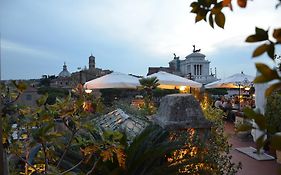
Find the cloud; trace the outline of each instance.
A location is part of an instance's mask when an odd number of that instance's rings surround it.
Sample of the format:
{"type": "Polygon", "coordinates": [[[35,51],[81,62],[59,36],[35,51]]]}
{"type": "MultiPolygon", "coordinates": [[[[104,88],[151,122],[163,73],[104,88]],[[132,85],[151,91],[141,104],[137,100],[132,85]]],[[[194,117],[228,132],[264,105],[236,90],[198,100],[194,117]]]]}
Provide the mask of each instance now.
{"type": "Polygon", "coordinates": [[[46,50],[41,49],[27,46],[19,43],[8,41],[10,40],[6,40],[2,39],[1,42],[2,46],[2,51],[4,52],[6,51],[18,53],[19,55],[23,54],[26,55],[30,55],[40,58],[38,59],[42,59],[52,61],[56,60],[60,57],[58,55],[53,53],[46,50]]]}
{"type": "MultiPolygon", "coordinates": [[[[25,1],[13,1],[5,0],[1,5],[0,15],[6,17],[1,19],[1,31],[8,44],[5,49],[14,49],[18,54],[18,58],[29,57],[26,59],[31,59],[30,55],[36,55],[40,59],[57,60],[57,64],[61,65],[65,60],[69,65],[69,69],[75,71],[77,67],[83,67],[87,62],[87,58],[92,51],[96,57],[101,68],[118,69],[122,68],[121,72],[134,71],[140,73],[145,74],[149,65],[154,66],[166,66],[172,57],[172,53],[176,53],[182,59],[192,51],[192,45],[195,44],[209,58],[213,60],[212,64],[216,63],[215,59],[220,60],[220,53],[223,49],[225,53],[234,54],[231,50],[235,48],[243,53],[249,53],[249,44],[243,42],[248,35],[253,33],[256,25],[266,29],[270,26],[281,26],[278,23],[280,15],[274,8],[275,2],[261,0],[249,1],[247,9],[241,9],[235,6],[234,12],[225,9],[227,16],[226,25],[224,30],[219,28],[213,29],[205,22],[194,23],[195,15],[190,13],[190,2],[185,0],[179,0],[175,1],[167,0],[124,0],[120,1],[110,0],[85,0],[69,2],[68,0],[62,0],[58,1],[54,0],[46,1],[31,0],[25,1]],[[137,63],[131,65],[130,62],[137,63]]],[[[15,74],[18,70],[13,70],[15,74]]],[[[55,68],[49,67],[50,70],[55,68]]],[[[237,67],[237,71],[241,68],[237,67]]],[[[250,67],[254,70],[253,66],[250,67]]]]}

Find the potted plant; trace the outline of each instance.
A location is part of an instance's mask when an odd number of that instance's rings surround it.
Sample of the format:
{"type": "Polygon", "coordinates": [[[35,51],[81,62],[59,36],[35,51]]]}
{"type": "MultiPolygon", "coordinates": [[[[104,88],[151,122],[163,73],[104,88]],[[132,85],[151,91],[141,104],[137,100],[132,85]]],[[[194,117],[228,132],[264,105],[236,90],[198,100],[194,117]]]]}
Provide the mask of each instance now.
{"type": "MultiPolygon", "coordinates": [[[[268,136],[269,138],[273,135],[277,133],[281,132],[281,115],[280,117],[281,111],[281,93],[275,92],[277,93],[274,93],[270,96],[267,99],[267,103],[265,112],[267,128],[268,130],[268,136]]],[[[276,151],[277,162],[280,163],[281,163],[281,152],[277,150],[276,151]]]]}

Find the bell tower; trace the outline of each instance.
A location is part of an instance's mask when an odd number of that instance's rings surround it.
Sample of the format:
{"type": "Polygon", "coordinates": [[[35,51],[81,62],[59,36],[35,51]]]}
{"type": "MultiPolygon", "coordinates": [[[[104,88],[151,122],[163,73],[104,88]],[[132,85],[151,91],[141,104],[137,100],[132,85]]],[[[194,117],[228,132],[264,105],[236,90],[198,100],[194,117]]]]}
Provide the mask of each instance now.
{"type": "Polygon", "coordinates": [[[91,53],[91,56],[89,58],[89,69],[90,71],[95,70],[95,58],[91,53]]]}

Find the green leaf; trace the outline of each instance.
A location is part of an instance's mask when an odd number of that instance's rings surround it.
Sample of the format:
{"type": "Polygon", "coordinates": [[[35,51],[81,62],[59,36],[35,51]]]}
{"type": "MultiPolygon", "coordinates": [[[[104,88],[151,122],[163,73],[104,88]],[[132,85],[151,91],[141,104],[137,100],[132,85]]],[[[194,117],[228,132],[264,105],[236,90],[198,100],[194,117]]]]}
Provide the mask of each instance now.
{"type": "Polygon", "coordinates": [[[205,3],[204,3],[207,8],[208,6],[208,8],[215,2],[212,0],[205,0],[205,3]]]}
{"type": "Polygon", "coordinates": [[[198,3],[201,5],[205,5],[205,0],[198,0],[198,3]]]}
{"type": "Polygon", "coordinates": [[[281,82],[277,82],[279,83],[276,83],[272,85],[268,88],[267,88],[265,92],[265,96],[267,96],[271,95],[273,91],[280,89],[281,89],[281,82]]]}
{"type": "Polygon", "coordinates": [[[12,81],[14,85],[18,91],[22,92],[27,89],[27,85],[23,82],[19,82],[17,83],[16,81],[12,81]]]}
{"type": "MultiPolygon", "coordinates": [[[[263,77],[270,81],[271,80],[280,78],[279,77],[279,76],[276,70],[270,68],[266,65],[262,63],[256,63],[256,67],[258,71],[262,74],[263,77]]],[[[255,82],[257,81],[255,80],[254,80],[255,82]]]]}
{"type": "Polygon", "coordinates": [[[256,34],[248,36],[246,39],[246,42],[256,42],[268,40],[268,31],[266,31],[262,29],[256,27],[256,34]]]}
{"type": "Polygon", "coordinates": [[[200,21],[203,19],[205,19],[207,12],[207,11],[203,9],[199,9],[199,10],[196,16],[195,21],[195,22],[199,22],[200,21]]]}
{"type": "Polygon", "coordinates": [[[267,53],[268,55],[273,61],[274,59],[275,48],[274,43],[272,43],[268,46],[267,53]]]}
{"type": "Polygon", "coordinates": [[[248,131],[254,128],[250,125],[248,124],[242,124],[238,126],[237,131],[240,132],[248,131]]]}
{"type": "Polygon", "coordinates": [[[190,6],[191,7],[198,7],[199,6],[198,2],[192,2],[190,6]]]}
{"type": "Polygon", "coordinates": [[[251,35],[247,37],[245,41],[246,42],[258,42],[258,37],[255,35],[251,35]]]}
{"type": "Polygon", "coordinates": [[[211,14],[216,14],[221,13],[222,7],[223,6],[215,6],[215,7],[211,9],[211,14]]]}
{"type": "Polygon", "coordinates": [[[256,57],[261,55],[265,52],[267,51],[268,47],[268,45],[266,44],[262,44],[261,46],[257,47],[253,53],[252,57],[256,57]]]}
{"type": "Polygon", "coordinates": [[[265,83],[271,81],[272,79],[273,78],[269,77],[263,75],[259,75],[261,76],[257,76],[254,80],[253,82],[256,83],[265,83]]]}
{"type": "Polygon", "coordinates": [[[247,37],[246,42],[257,42],[264,41],[268,39],[268,36],[264,37],[266,36],[256,35],[251,35],[247,37]]]}
{"type": "Polygon", "coordinates": [[[211,12],[209,15],[209,23],[212,28],[214,28],[213,18],[211,12]]]}
{"type": "Polygon", "coordinates": [[[268,39],[268,31],[266,31],[260,28],[256,27],[255,29],[256,35],[261,36],[262,36],[266,39],[268,39]]]}
{"type": "Polygon", "coordinates": [[[249,108],[245,108],[243,111],[246,117],[248,117],[250,119],[255,119],[255,117],[253,117],[257,115],[253,109],[249,108]]]}
{"type": "Polygon", "coordinates": [[[225,15],[221,12],[215,15],[215,21],[218,26],[222,28],[224,28],[225,22],[225,15]]]}
{"type": "Polygon", "coordinates": [[[253,119],[258,126],[260,130],[265,130],[266,128],[266,123],[265,119],[266,119],[264,115],[257,113],[252,109],[250,108],[245,108],[243,111],[247,118],[252,119],[253,119]]]}
{"type": "Polygon", "coordinates": [[[191,13],[198,13],[198,12],[200,8],[199,4],[197,2],[193,2],[190,6],[192,7],[191,13]]]}
{"type": "Polygon", "coordinates": [[[46,95],[42,95],[38,100],[37,98],[36,102],[39,107],[45,104],[48,97],[48,94],[44,94],[46,95]]]}

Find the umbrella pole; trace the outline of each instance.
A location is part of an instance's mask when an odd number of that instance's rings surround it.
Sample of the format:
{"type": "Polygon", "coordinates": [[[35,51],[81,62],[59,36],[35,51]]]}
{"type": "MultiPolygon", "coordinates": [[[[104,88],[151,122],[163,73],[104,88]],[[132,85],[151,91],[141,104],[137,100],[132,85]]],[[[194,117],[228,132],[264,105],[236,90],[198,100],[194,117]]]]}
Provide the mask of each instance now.
{"type": "Polygon", "coordinates": [[[238,109],[240,112],[240,96],[241,92],[240,94],[241,87],[240,89],[240,83],[239,86],[239,98],[238,96],[239,100],[239,104],[238,109]]]}

